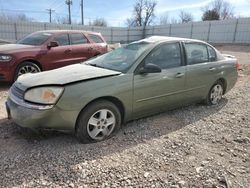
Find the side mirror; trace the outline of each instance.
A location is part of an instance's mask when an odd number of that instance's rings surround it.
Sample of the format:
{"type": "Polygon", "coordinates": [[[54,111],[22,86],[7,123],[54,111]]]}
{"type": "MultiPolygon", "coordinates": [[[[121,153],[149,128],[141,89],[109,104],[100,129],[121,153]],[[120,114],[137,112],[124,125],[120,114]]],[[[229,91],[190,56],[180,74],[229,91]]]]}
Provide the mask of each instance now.
{"type": "Polygon", "coordinates": [[[54,41],[52,41],[46,46],[49,48],[55,47],[59,46],[58,42],[54,41]]]}
{"type": "Polygon", "coordinates": [[[155,73],[160,73],[162,71],[160,67],[154,64],[148,63],[150,64],[145,65],[145,66],[140,68],[139,73],[140,74],[155,73]]]}

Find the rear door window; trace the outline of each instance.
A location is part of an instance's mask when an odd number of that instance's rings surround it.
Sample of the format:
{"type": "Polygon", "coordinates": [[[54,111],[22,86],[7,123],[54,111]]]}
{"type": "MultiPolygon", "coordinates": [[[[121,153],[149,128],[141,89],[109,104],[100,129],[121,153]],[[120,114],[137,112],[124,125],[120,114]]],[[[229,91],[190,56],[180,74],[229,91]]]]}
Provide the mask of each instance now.
{"type": "Polygon", "coordinates": [[[80,33],[76,33],[74,34],[70,34],[71,42],[72,45],[83,44],[89,43],[88,42],[87,38],[82,34],[80,33]]]}
{"type": "Polygon", "coordinates": [[[209,61],[208,54],[207,46],[205,44],[197,43],[186,43],[185,46],[186,51],[187,63],[189,65],[195,64],[204,63],[209,61]]]}
{"type": "Polygon", "coordinates": [[[58,42],[59,46],[63,46],[71,44],[70,43],[69,39],[68,34],[62,34],[60,35],[55,37],[54,40],[54,41],[58,42]]]}
{"type": "Polygon", "coordinates": [[[90,35],[92,34],[88,35],[92,41],[94,41],[96,43],[102,43],[105,42],[101,39],[102,38],[96,35],[90,35]]]}

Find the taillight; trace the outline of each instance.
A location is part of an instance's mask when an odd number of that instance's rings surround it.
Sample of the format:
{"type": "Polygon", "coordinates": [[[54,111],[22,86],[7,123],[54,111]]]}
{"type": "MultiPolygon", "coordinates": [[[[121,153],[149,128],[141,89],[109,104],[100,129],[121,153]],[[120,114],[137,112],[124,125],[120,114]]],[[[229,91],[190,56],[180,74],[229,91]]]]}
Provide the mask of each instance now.
{"type": "Polygon", "coordinates": [[[237,59],[236,66],[237,71],[241,70],[240,69],[240,65],[238,61],[237,59]]]}

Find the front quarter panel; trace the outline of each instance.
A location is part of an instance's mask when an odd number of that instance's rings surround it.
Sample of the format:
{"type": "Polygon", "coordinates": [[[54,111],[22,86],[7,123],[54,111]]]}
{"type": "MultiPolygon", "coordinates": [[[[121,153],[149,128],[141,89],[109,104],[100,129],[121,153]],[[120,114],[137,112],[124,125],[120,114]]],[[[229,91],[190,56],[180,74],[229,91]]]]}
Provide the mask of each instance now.
{"type": "Polygon", "coordinates": [[[125,121],[131,119],[132,107],[132,75],[128,74],[120,74],[122,75],[114,76],[86,81],[84,81],[77,83],[66,85],[64,92],[57,104],[56,107],[64,111],[67,111],[67,119],[70,119],[71,125],[69,126],[74,126],[76,122],[78,116],[82,109],[83,109],[91,102],[99,98],[108,97],[114,97],[122,102],[125,110],[125,114],[124,119],[125,121]]]}

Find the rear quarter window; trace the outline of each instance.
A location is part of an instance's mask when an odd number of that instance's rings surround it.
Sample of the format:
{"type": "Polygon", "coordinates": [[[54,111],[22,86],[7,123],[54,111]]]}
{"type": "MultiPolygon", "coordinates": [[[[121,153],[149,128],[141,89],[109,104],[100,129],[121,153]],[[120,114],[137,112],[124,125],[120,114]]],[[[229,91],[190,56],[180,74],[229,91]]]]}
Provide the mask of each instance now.
{"type": "Polygon", "coordinates": [[[72,45],[83,44],[89,43],[88,42],[87,38],[82,34],[80,33],[76,33],[74,34],[70,34],[71,42],[72,45]]]}
{"type": "Polygon", "coordinates": [[[92,34],[88,35],[91,40],[96,43],[103,43],[105,42],[101,39],[102,38],[96,35],[90,35],[92,34]]]}
{"type": "Polygon", "coordinates": [[[208,47],[209,61],[212,62],[217,60],[217,55],[215,51],[212,47],[208,46],[206,47],[208,47]]]}

